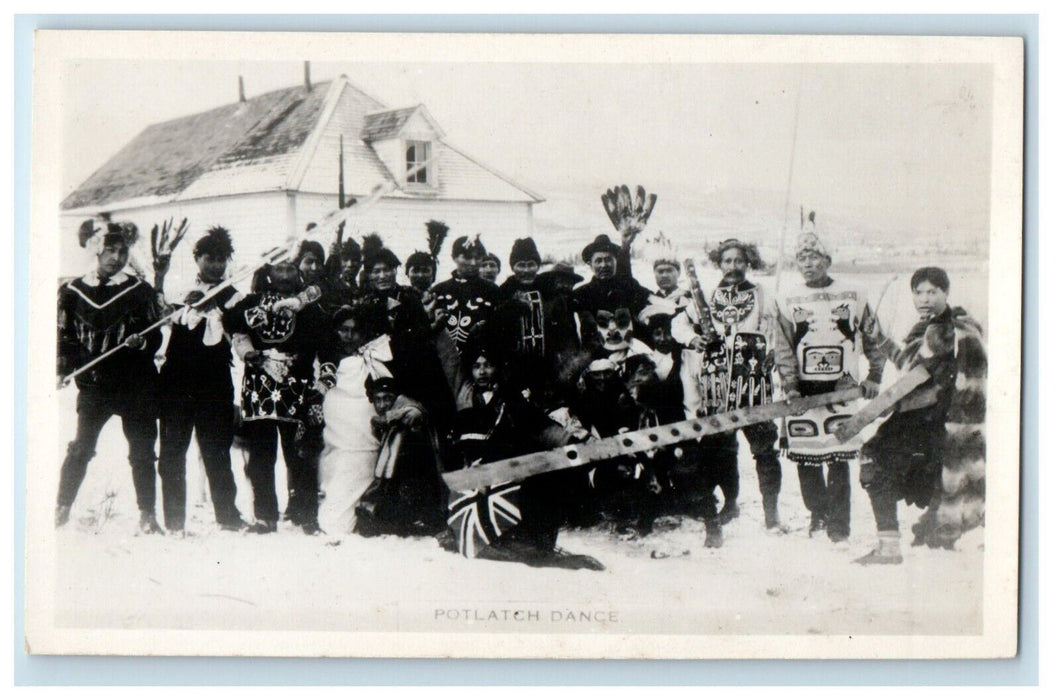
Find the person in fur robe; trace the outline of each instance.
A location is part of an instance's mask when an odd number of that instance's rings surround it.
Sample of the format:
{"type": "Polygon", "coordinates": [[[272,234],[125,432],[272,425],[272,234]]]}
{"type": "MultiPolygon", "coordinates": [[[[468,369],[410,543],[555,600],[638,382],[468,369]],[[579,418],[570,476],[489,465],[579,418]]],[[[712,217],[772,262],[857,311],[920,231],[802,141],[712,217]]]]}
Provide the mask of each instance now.
{"type": "Polygon", "coordinates": [[[863,564],[901,564],[897,503],[900,499],[928,510],[914,527],[914,545],[951,548],[964,531],[983,523],[985,450],[984,427],[986,402],[984,394],[987,366],[981,326],[962,309],[948,306],[949,279],[944,270],[936,267],[918,268],[911,280],[914,304],[921,317],[900,345],[886,338],[880,344],[898,368],[906,370],[919,365],[927,369],[932,377],[900,401],[891,415],[861,450],[861,483],[869,493],[880,539],[875,549],[857,561],[863,564]]]}
{"type": "Polygon", "coordinates": [[[375,410],[371,423],[371,429],[380,446],[374,469],[374,480],[357,503],[355,531],[366,536],[393,534],[401,536],[432,535],[445,528],[448,491],[441,477],[443,471],[442,452],[437,434],[422,404],[402,394],[398,382],[393,378],[384,376],[374,379],[370,375],[365,382],[365,391],[375,410]]]}

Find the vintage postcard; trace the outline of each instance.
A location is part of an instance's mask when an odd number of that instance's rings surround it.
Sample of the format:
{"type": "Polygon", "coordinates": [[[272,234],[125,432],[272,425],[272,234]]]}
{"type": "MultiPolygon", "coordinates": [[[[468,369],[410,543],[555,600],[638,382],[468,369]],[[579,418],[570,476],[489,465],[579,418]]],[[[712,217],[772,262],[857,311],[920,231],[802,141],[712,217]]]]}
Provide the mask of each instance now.
{"type": "Polygon", "coordinates": [[[1016,654],[1021,322],[1023,47],[1021,39],[972,37],[337,34],[38,31],[34,43],[25,631],[32,654],[562,658],[993,658],[1016,654]]]}

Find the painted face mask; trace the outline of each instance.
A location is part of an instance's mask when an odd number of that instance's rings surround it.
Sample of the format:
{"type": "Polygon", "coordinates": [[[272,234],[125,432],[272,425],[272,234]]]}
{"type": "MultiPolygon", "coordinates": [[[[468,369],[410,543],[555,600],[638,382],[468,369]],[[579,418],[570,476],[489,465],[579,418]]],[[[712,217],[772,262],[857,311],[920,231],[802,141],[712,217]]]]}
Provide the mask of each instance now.
{"type": "Polygon", "coordinates": [[[628,309],[621,308],[612,313],[605,310],[598,311],[596,317],[597,329],[600,334],[605,349],[612,352],[627,349],[631,341],[633,332],[632,317],[628,309]]]}

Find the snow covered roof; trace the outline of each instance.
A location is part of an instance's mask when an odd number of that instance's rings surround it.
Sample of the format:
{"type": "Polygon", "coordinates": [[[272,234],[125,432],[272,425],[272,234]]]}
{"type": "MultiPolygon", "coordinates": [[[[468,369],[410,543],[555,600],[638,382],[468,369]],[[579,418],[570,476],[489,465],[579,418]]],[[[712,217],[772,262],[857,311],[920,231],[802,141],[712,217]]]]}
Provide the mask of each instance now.
{"type": "MultiPolygon", "coordinates": [[[[344,152],[347,193],[366,194],[377,184],[391,177],[370,142],[398,136],[413,115],[420,114],[435,130],[444,147],[438,165],[438,180],[445,185],[432,195],[441,198],[539,202],[542,197],[441,141],[442,133],[422,105],[393,111],[341,77],[332,81],[278,90],[226,106],[149,126],[62,201],[62,210],[122,208],[131,200],[176,201],[273,191],[315,191],[313,184],[321,179],[307,172],[311,166],[337,169],[337,158],[325,160],[322,152],[334,147],[340,132],[346,137],[344,152]]],[[[327,182],[336,181],[329,171],[327,182]]]]}

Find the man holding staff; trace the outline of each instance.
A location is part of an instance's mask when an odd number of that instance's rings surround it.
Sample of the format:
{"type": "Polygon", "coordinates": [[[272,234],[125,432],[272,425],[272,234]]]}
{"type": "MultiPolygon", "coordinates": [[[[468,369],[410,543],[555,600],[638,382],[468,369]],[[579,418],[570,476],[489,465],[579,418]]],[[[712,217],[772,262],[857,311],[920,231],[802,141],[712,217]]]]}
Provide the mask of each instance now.
{"type": "Polygon", "coordinates": [[[158,375],[153,356],[160,343],[160,333],[153,332],[144,337],[139,334],[157,319],[154,291],[148,283],[123,271],[129,259],[129,250],[136,238],[131,229],[109,222],[97,230],[90,219],[79,230],[81,246],[96,251],[96,270],[61,286],[58,297],[58,374],[62,378],[116,347],[123,348],[75,377],[78,389],[76,437],[70,444],[61,468],[55,520],[56,528],[65,525],[104,425],[113,415],[121,416],[124,435],[129,445],[129,457],[140,515],[139,529],[144,534],[162,534],[155,515],[155,453],[158,375]]]}
{"type": "MultiPolygon", "coordinates": [[[[694,352],[699,362],[690,362],[682,374],[686,410],[691,418],[702,405],[710,413],[770,403],[772,399],[772,371],[774,339],[774,303],[762,286],[747,280],[746,269],[759,270],[764,266],[756,246],[736,239],[728,239],[719,244],[708,256],[724,276],[707,299],[711,317],[705,321],[700,318],[695,304],[689,304],[673,319],[672,330],[674,339],[694,352]],[[707,354],[711,327],[719,340],[718,353],[707,354]]],[[[755,458],[766,528],[784,531],[778,516],[778,499],[781,483],[781,468],[776,448],[778,433],[775,422],[770,421],[747,426],[742,430],[755,458]]],[[[738,516],[739,474],[735,457],[735,433],[732,433],[729,456],[728,473],[721,483],[726,502],[720,516],[724,523],[738,516]]]]}
{"type": "Polygon", "coordinates": [[[159,472],[161,476],[165,527],[171,532],[184,532],[186,501],[186,453],[194,430],[205,468],[217,522],[223,530],[238,530],[246,526],[235,505],[236,487],[232,472],[230,450],[234,434],[232,363],[231,343],[224,331],[222,314],[243,299],[234,287],[228,286],[203,306],[192,308],[210,290],[223,282],[228,263],[234,251],[229,231],[217,225],[195,243],[193,253],[198,272],[194,287],[183,300],[187,306],[174,320],[161,371],[159,472]]]}

